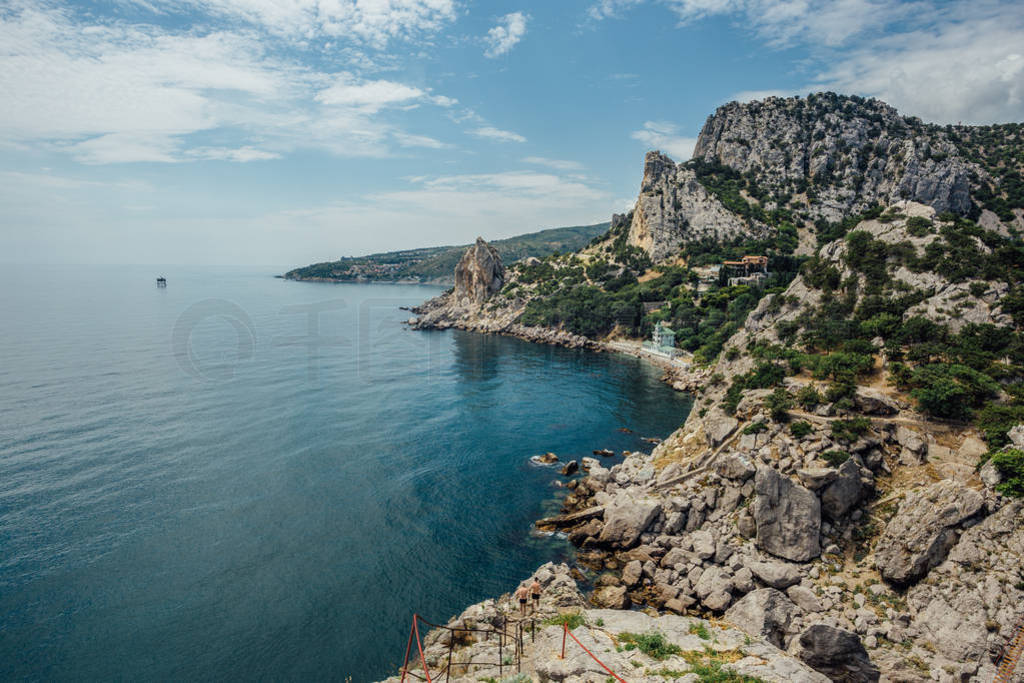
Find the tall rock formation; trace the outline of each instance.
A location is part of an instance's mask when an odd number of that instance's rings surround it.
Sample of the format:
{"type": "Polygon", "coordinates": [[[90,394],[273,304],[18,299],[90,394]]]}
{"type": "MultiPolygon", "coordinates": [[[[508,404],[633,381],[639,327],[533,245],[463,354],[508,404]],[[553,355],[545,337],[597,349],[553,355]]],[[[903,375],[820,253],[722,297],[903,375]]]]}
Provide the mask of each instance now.
{"type": "Polygon", "coordinates": [[[493,294],[501,289],[505,281],[505,272],[499,253],[481,237],[478,237],[475,244],[466,251],[455,269],[455,284],[453,296],[461,306],[478,305],[484,302],[493,294]]]}
{"type": "Polygon", "coordinates": [[[747,103],[730,102],[720,108],[706,120],[695,147],[694,159],[724,165],[744,174],[751,174],[760,187],[778,191],[798,193],[811,191],[810,212],[834,221],[853,211],[859,211],[874,203],[889,204],[904,198],[931,206],[938,212],[949,211],[965,216],[971,209],[970,174],[983,171],[963,158],[942,129],[923,124],[919,119],[901,116],[895,109],[881,101],[823,93],[806,97],[771,98],[747,103]]]}
{"type": "Polygon", "coordinates": [[[748,221],[730,211],[701,185],[693,169],[674,161],[657,150],[646,154],[642,184],[638,200],[632,215],[629,231],[628,243],[641,247],[656,261],[672,255],[684,242],[708,238],[724,240],[740,237],[762,236],[769,231],[767,225],[754,221],[748,221]]]}

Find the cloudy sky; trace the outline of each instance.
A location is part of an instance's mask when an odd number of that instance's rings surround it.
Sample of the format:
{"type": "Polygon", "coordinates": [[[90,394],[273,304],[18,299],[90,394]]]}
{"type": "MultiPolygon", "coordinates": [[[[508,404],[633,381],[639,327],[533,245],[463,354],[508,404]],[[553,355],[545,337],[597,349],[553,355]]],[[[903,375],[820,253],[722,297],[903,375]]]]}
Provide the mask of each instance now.
{"type": "Polygon", "coordinates": [[[117,0],[75,3],[40,0],[0,0],[0,260],[11,262],[106,263],[299,264],[373,251],[502,237],[547,227],[604,221],[629,205],[637,190],[644,152],[655,147],[683,161],[708,114],[725,101],[827,89],[876,97],[929,121],[982,123],[1024,120],[1024,12],[1018,0],[922,0],[902,3],[878,0],[490,0],[117,0]]]}

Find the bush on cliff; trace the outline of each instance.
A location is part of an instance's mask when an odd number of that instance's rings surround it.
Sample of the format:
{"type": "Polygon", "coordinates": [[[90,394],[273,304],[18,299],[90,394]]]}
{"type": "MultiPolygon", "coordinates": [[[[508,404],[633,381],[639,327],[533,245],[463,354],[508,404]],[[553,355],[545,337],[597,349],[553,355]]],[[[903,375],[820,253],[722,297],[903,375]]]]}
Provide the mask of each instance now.
{"type": "Polygon", "coordinates": [[[1003,481],[996,486],[996,490],[1005,495],[1015,497],[1024,497],[1024,451],[1014,448],[998,452],[991,455],[990,460],[1002,476],[1003,481]]]}

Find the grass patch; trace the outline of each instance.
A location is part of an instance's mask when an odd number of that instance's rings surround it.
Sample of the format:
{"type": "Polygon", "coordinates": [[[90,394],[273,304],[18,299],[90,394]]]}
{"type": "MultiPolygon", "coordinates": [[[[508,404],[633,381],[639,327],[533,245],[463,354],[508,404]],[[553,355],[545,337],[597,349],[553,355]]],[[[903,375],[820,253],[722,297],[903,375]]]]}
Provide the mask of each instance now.
{"type": "Polygon", "coordinates": [[[585,619],[582,613],[578,612],[569,612],[548,618],[543,621],[543,625],[567,625],[571,631],[585,623],[585,619]]]}
{"type": "Polygon", "coordinates": [[[683,651],[679,646],[668,642],[664,635],[659,632],[654,631],[642,634],[626,632],[619,633],[618,639],[624,643],[623,650],[638,650],[656,660],[663,660],[673,655],[679,654],[683,651]]]}
{"type": "Polygon", "coordinates": [[[704,624],[700,622],[691,623],[689,627],[689,633],[695,635],[704,640],[710,640],[710,634],[704,624]]]}

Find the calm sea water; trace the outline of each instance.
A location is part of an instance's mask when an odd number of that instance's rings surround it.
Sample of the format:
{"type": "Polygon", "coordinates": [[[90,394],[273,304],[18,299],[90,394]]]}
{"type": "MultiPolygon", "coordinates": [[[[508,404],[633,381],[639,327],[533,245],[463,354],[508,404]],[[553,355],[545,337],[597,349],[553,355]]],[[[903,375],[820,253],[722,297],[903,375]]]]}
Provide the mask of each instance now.
{"type": "Polygon", "coordinates": [[[512,339],[455,332],[414,332],[403,327],[400,306],[418,303],[439,290],[428,287],[307,284],[274,279],[272,270],[167,268],[168,288],[156,289],[154,267],[3,267],[0,279],[0,679],[330,679],[364,681],[385,676],[401,663],[411,612],[445,620],[472,602],[507,591],[541,562],[570,555],[565,541],[531,535],[532,521],[556,508],[553,470],[530,465],[528,456],[552,449],[564,458],[586,455],[594,448],[641,449],[640,436],[664,436],[684,421],[691,402],[658,381],[659,372],[633,359],[533,345],[512,339]]]}

